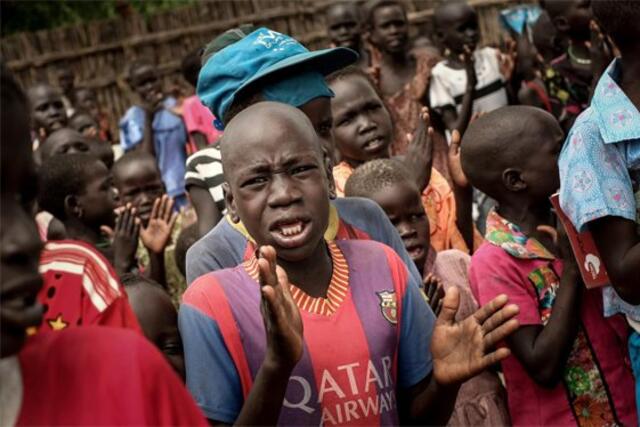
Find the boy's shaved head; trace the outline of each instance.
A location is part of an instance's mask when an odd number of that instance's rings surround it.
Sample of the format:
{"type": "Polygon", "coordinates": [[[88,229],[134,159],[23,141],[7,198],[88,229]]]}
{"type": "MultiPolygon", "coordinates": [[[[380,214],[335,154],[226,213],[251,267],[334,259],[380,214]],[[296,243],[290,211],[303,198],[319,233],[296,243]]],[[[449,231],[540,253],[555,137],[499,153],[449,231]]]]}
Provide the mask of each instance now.
{"type": "Polygon", "coordinates": [[[281,130],[282,125],[286,123],[288,127],[293,127],[307,137],[303,140],[313,141],[313,147],[322,159],[322,150],[315,131],[308,117],[300,109],[282,103],[272,102],[260,102],[250,106],[236,115],[232,121],[225,128],[225,132],[221,140],[221,153],[225,177],[228,181],[228,173],[232,172],[234,166],[243,161],[243,153],[247,150],[251,150],[252,145],[259,144],[265,134],[272,134],[281,130]]]}
{"type": "Polygon", "coordinates": [[[400,183],[407,183],[414,185],[412,180],[407,174],[402,163],[395,159],[376,159],[365,163],[357,168],[349,178],[345,185],[345,196],[350,197],[360,197],[371,198],[373,194],[387,187],[400,183]]]}
{"type": "MultiPolygon", "coordinates": [[[[528,106],[507,106],[488,113],[471,123],[464,135],[461,147],[461,159],[463,170],[472,184],[481,191],[500,202],[511,189],[505,188],[505,170],[512,169],[523,171],[530,169],[545,169],[553,166],[548,164],[532,164],[540,152],[547,150],[549,155],[558,154],[563,138],[563,134],[553,116],[541,109],[528,106]]],[[[553,165],[556,170],[557,176],[557,165],[553,165]]]]}

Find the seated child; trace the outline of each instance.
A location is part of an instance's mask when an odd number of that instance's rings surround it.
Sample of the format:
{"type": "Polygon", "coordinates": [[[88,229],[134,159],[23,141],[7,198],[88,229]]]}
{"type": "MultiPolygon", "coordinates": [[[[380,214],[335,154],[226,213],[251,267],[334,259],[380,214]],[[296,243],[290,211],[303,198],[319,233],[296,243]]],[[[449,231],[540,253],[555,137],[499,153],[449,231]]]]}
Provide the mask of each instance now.
{"type": "Polygon", "coordinates": [[[97,95],[93,89],[84,87],[76,89],[75,96],[76,100],[76,104],[79,110],[89,113],[99,125],[98,138],[104,142],[115,143],[110,129],[111,121],[109,115],[103,111],[101,109],[98,103],[97,95]]]}
{"type": "MultiPolygon", "coordinates": [[[[248,106],[265,99],[295,106],[305,113],[312,123],[326,155],[326,171],[330,186],[333,192],[333,181],[331,173],[334,148],[330,97],[334,95],[324,81],[324,75],[332,72],[356,61],[357,57],[352,51],[340,48],[310,52],[293,38],[266,28],[255,29],[239,26],[217,37],[207,45],[203,58],[206,63],[199,76],[198,95],[212,112],[225,123],[248,106]],[[276,50],[271,48],[270,40],[283,48],[276,50]],[[257,69],[246,65],[255,61],[261,66],[257,69]],[[310,70],[306,73],[298,73],[299,69],[310,70]],[[224,80],[227,85],[219,85],[224,80]]],[[[401,240],[381,209],[370,200],[341,198],[331,202],[331,220],[325,234],[326,240],[345,239],[369,239],[379,241],[393,248],[407,265],[413,282],[418,286],[420,282],[419,274],[404,248],[401,240]]],[[[220,269],[234,267],[253,254],[255,250],[251,237],[241,223],[233,224],[226,215],[213,229],[191,247],[187,255],[187,279],[189,283],[201,275],[220,269]]],[[[209,181],[220,187],[224,179],[221,175],[217,181],[209,181]]]]}
{"type": "Polygon", "coordinates": [[[34,150],[38,148],[39,144],[47,138],[53,131],[67,126],[67,117],[63,101],[61,92],[56,88],[47,84],[41,83],[29,88],[28,93],[28,97],[31,108],[33,134],[32,138],[34,142],[34,150]]]}
{"type": "MultiPolygon", "coordinates": [[[[454,286],[460,291],[460,307],[456,316],[456,320],[463,320],[477,310],[478,306],[470,290],[467,273],[471,257],[459,250],[448,250],[436,253],[430,245],[429,223],[421,199],[421,195],[412,179],[406,174],[402,163],[392,159],[380,159],[370,161],[357,168],[348,180],[345,188],[346,196],[370,198],[380,205],[398,230],[405,246],[423,277],[426,293],[430,283],[436,284],[443,283],[444,290],[454,286]]],[[[447,426],[502,426],[510,424],[504,389],[497,375],[488,370],[464,383],[461,387],[452,416],[447,426]]],[[[438,290],[427,293],[427,302],[436,310],[438,305],[438,290]]]]}
{"type": "Polygon", "coordinates": [[[166,97],[162,91],[161,82],[153,65],[145,62],[136,61],[128,67],[127,81],[132,90],[140,97],[142,104],[130,107],[120,121],[120,144],[125,152],[136,149],[148,153],[154,157],[162,175],[167,194],[174,200],[177,209],[187,205],[188,201],[185,193],[184,182],[186,155],[185,146],[188,136],[182,119],[170,110],[176,105],[176,99],[170,96],[166,97]]]}
{"type": "Polygon", "coordinates": [[[160,172],[152,155],[142,151],[127,152],[115,163],[112,171],[113,183],[118,192],[120,206],[130,205],[136,210],[136,214],[140,221],[139,241],[137,245],[136,257],[138,265],[144,269],[146,275],[167,289],[175,302],[179,305],[180,297],[186,287],[186,283],[177,268],[173,254],[176,240],[182,224],[182,213],[173,212],[173,201],[165,192],[160,172]]]}
{"type": "MultiPolygon", "coordinates": [[[[373,159],[389,158],[391,141],[394,135],[391,117],[367,74],[355,67],[348,67],[329,76],[327,80],[335,96],[331,102],[334,119],[334,138],[342,159],[341,163],[334,167],[333,172],[338,196],[344,196],[344,185],[356,166],[373,159]]],[[[464,219],[471,221],[470,215],[456,214],[456,199],[450,185],[435,168],[431,168],[430,178],[422,191],[422,200],[431,225],[431,242],[436,251],[454,248],[469,253],[469,247],[459,230],[459,225],[465,226],[464,219]]],[[[430,138],[432,133],[422,132],[422,136],[430,138]]],[[[425,167],[429,168],[431,162],[427,162],[425,167]]]]}
{"type": "Polygon", "coordinates": [[[454,128],[463,133],[473,114],[488,112],[509,104],[505,84],[511,76],[504,76],[501,71],[500,52],[492,47],[476,48],[479,40],[478,18],[475,10],[464,1],[456,0],[441,3],[435,10],[434,16],[436,27],[436,35],[444,50],[444,59],[433,68],[429,90],[430,107],[441,116],[447,129],[451,132],[454,128]]]}
{"type": "Polygon", "coordinates": [[[121,281],[127,293],[128,300],[146,338],[159,349],[176,372],[184,380],[185,376],[184,357],[182,342],[178,329],[177,312],[168,293],[158,283],[139,275],[128,273],[121,277],[121,281]]]}
{"type": "MultiPolygon", "coordinates": [[[[1,99],[0,175],[0,255],[0,325],[0,376],[2,380],[0,391],[0,426],[25,425],[204,425],[205,421],[188,393],[155,348],[137,333],[119,328],[95,327],[70,328],[60,332],[28,336],[27,331],[41,324],[43,310],[49,302],[36,297],[42,290],[43,282],[38,270],[38,261],[42,247],[31,214],[25,207],[33,201],[36,178],[29,132],[30,124],[29,108],[26,97],[9,71],[2,67],[0,95],[1,99]]],[[[69,274],[48,280],[45,272],[45,288],[55,282],[57,289],[56,294],[68,286],[83,290],[83,281],[68,282],[69,274]]],[[[69,296],[71,301],[91,303],[89,294],[69,296]]],[[[44,318],[51,316],[53,308],[49,306],[44,318]]],[[[87,257],[93,252],[88,248],[83,255],[87,257]]],[[[52,296],[55,291],[43,290],[52,296]]]]}
{"type": "Polygon", "coordinates": [[[613,286],[604,288],[605,315],[623,312],[634,329],[629,344],[636,377],[636,399],[640,409],[640,306],[640,233],[638,227],[640,222],[640,101],[638,63],[636,40],[640,33],[637,23],[640,18],[638,3],[631,1],[604,1],[593,3],[593,13],[623,55],[611,63],[598,82],[589,108],[579,115],[568,135],[559,162],[561,188],[560,193],[560,204],[578,230],[590,229],[613,286]]]}
{"type": "MultiPolygon", "coordinates": [[[[222,132],[215,128],[213,124],[216,119],[210,111],[203,105],[198,97],[194,94],[183,101],[181,109],[184,123],[189,136],[189,141],[187,145],[187,154],[190,155],[201,149],[213,144],[220,138],[222,132]]],[[[181,69],[184,79],[196,89],[198,77],[201,67],[201,55],[202,49],[201,48],[191,52],[184,57],[181,64],[181,69]]]]}
{"type": "Polygon", "coordinates": [[[225,173],[227,206],[234,222],[242,221],[259,248],[257,254],[235,268],[213,272],[198,278],[186,292],[178,319],[185,348],[187,385],[207,417],[214,423],[261,424],[396,424],[401,420],[426,424],[447,422],[459,384],[509,354],[506,349],[486,355],[490,346],[517,328],[517,322],[509,319],[518,311],[516,306],[503,307],[507,298],[500,297],[459,324],[452,320],[458,308],[458,294],[454,289],[447,293],[437,325],[417,286],[408,283],[406,267],[391,249],[375,242],[351,240],[328,242],[323,237],[330,218],[329,191],[322,150],[311,122],[300,110],[282,103],[264,102],[250,106],[228,123],[221,145],[225,173]],[[495,312],[493,321],[484,321],[495,312]]]}
{"type": "Polygon", "coordinates": [[[543,230],[555,225],[549,198],[559,187],[557,160],[564,138],[562,130],[552,115],[538,108],[525,106],[511,106],[488,113],[472,123],[465,134],[461,147],[462,165],[470,183],[498,201],[498,207],[488,216],[486,241],[473,255],[469,272],[471,288],[479,303],[483,304],[500,294],[505,294],[521,308],[518,316],[521,326],[506,342],[513,355],[502,362],[513,425],[637,425],[632,374],[628,361],[626,345],[627,327],[621,315],[604,319],[601,289],[585,289],[564,232],[556,241],[543,230]]]}

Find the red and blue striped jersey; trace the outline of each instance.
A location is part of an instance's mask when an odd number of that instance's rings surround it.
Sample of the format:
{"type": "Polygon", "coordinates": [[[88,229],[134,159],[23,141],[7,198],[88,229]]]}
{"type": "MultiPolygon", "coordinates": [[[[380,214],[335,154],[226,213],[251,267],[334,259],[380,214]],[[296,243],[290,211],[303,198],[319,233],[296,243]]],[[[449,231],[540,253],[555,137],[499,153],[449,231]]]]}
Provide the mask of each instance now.
{"type": "MultiPolygon", "coordinates": [[[[333,263],[333,275],[325,298],[313,298],[295,286],[290,289],[300,311],[304,327],[304,353],[290,377],[278,424],[365,424],[369,425],[398,424],[396,390],[414,386],[430,374],[432,365],[429,346],[435,319],[416,286],[409,284],[406,266],[392,249],[373,241],[342,240],[328,243],[333,263]]],[[[256,258],[251,258],[236,268],[217,271],[201,277],[192,284],[184,295],[179,317],[179,324],[185,350],[188,387],[207,418],[232,424],[238,416],[264,358],[266,349],[266,336],[260,309],[260,291],[256,258]]]]}

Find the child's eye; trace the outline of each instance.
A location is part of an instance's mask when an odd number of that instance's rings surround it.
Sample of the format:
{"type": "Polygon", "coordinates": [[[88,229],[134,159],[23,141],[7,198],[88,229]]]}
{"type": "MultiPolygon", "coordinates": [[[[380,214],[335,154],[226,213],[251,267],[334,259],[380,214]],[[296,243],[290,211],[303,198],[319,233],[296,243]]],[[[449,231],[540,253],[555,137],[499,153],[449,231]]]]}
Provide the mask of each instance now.
{"type": "Polygon", "coordinates": [[[420,214],[414,214],[410,217],[412,222],[417,222],[422,220],[425,216],[423,213],[418,213],[420,214]]]}
{"type": "Polygon", "coordinates": [[[303,173],[316,168],[314,167],[316,166],[308,165],[303,165],[305,166],[300,166],[296,167],[291,170],[291,174],[294,174],[292,175],[303,173]]]}
{"type": "Polygon", "coordinates": [[[242,189],[243,188],[249,186],[254,186],[261,185],[267,182],[267,178],[263,176],[257,176],[259,177],[255,177],[248,179],[241,184],[242,189]]]}

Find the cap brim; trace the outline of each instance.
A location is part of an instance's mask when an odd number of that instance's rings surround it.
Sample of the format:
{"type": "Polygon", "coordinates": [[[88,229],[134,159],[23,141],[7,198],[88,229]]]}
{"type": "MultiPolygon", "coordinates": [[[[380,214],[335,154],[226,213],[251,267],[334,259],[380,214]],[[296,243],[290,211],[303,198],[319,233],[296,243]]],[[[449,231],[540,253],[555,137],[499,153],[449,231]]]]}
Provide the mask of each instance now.
{"type": "Polygon", "coordinates": [[[265,83],[279,80],[288,73],[293,72],[301,72],[316,71],[326,76],[358,61],[359,55],[351,49],[340,47],[302,53],[287,58],[262,70],[244,83],[236,92],[238,94],[260,83],[265,83]]]}

